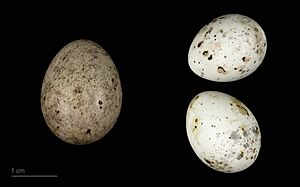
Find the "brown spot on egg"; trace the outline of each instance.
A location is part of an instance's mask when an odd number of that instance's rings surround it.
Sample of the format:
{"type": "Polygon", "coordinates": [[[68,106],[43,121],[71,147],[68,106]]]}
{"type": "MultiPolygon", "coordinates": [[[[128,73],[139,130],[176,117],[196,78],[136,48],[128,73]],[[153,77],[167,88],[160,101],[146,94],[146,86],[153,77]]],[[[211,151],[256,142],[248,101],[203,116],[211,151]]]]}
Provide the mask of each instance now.
{"type": "Polygon", "coordinates": [[[85,133],[86,134],[91,134],[91,129],[87,129],[85,133]]]}
{"type": "Polygon", "coordinates": [[[214,22],[218,21],[218,18],[216,18],[212,20],[212,23],[216,23],[214,22]]]}
{"type": "Polygon", "coordinates": [[[224,68],[220,66],[218,68],[218,73],[223,74],[227,73],[226,72],[224,68]]]}
{"type": "Polygon", "coordinates": [[[197,125],[195,125],[192,131],[194,132],[197,128],[197,125]]]}
{"type": "Polygon", "coordinates": [[[259,135],[259,131],[258,127],[256,127],[252,129],[252,131],[257,137],[259,135]]]}
{"type": "Polygon", "coordinates": [[[254,159],[256,159],[257,155],[256,153],[253,158],[254,159]]]}
{"type": "Polygon", "coordinates": [[[205,33],[204,37],[206,38],[208,34],[210,34],[213,29],[211,26],[208,31],[205,33]]]}
{"type": "Polygon", "coordinates": [[[249,146],[249,144],[247,142],[245,145],[244,143],[244,147],[246,150],[249,146]]]}
{"type": "Polygon", "coordinates": [[[245,115],[249,116],[249,114],[247,110],[247,108],[246,110],[243,106],[239,105],[235,105],[238,107],[239,111],[242,115],[245,115]]]}
{"type": "Polygon", "coordinates": [[[201,54],[203,54],[203,56],[208,56],[208,51],[205,51],[201,54]]]}
{"type": "Polygon", "coordinates": [[[214,162],[204,158],[205,162],[210,165],[214,164],[214,162]]]}
{"type": "Polygon", "coordinates": [[[237,107],[239,111],[242,115],[246,115],[249,116],[249,114],[247,110],[243,104],[238,100],[233,98],[232,101],[237,107]]]}
{"type": "Polygon", "coordinates": [[[75,94],[79,94],[82,93],[82,87],[76,87],[74,90],[75,94]]]}
{"type": "Polygon", "coordinates": [[[198,49],[203,43],[203,41],[202,41],[198,43],[197,45],[198,49]]]}
{"type": "Polygon", "coordinates": [[[243,136],[246,137],[248,136],[248,134],[244,129],[243,134],[243,136]]]}
{"type": "Polygon", "coordinates": [[[238,131],[232,131],[232,132],[229,138],[230,139],[234,140],[238,140],[240,136],[239,137],[238,131]]]}
{"type": "Polygon", "coordinates": [[[192,101],[193,101],[193,102],[199,98],[199,95],[198,95],[197,96],[196,95],[192,101]]]}
{"type": "Polygon", "coordinates": [[[265,49],[259,48],[258,50],[258,54],[263,54],[264,50],[265,49]]]}
{"type": "Polygon", "coordinates": [[[243,159],[244,153],[242,150],[239,155],[238,154],[237,158],[239,161],[242,157],[243,159]]]}
{"type": "Polygon", "coordinates": [[[192,108],[192,107],[195,102],[199,97],[199,95],[198,95],[194,97],[190,103],[189,107],[192,108]]]}
{"type": "Polygon", "coordinates": [[[242,57],[242,61],[244,62],[248,62],[252,59],[249,57],[242,57]]]}
{"type": "Polygon", "coordinates": [[[58,126],[56,126],[54,130],[54,132],[59,130],[60,127],[58,126]]]}

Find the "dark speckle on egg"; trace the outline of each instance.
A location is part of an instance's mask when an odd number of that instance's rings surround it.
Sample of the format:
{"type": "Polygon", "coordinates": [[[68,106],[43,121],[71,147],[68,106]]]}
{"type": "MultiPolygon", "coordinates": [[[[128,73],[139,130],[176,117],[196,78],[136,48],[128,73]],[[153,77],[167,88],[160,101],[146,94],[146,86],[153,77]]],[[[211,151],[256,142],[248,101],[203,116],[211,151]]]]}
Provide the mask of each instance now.
{"type": "Polygon", "coordinates": [[[203,41],[202,41],[198,43],[197,46],[198,48],[202,45],[203,41]]]}
{"type": "Polygon", "coordinates": [[[218,72],[222,74],[225,74],[226,72],[224,68],[220,66],[218,68],[218,72]]]}

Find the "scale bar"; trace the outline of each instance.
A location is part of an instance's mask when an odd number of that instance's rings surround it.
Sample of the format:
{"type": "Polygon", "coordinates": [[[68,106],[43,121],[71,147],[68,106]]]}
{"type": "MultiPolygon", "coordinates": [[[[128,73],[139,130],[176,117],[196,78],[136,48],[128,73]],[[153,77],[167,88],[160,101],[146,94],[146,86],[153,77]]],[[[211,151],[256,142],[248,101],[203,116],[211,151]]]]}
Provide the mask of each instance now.
{"type": "Polygon", "coordinates": [[[56,178],[59,176],[57,175],[11,175],[12,178],[56,178]]]}

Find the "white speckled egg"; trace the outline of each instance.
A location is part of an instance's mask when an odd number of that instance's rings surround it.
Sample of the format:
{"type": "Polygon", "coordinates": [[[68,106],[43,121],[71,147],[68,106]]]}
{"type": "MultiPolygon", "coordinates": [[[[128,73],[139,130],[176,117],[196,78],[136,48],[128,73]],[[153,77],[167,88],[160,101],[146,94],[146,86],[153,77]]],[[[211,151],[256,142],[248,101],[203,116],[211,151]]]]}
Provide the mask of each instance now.
{"type": "Polygon", "coordinates": [[[70,43],[58,52],[50,64],[47,70],[43,81],[41,93],[41,107],[44,118],[49,128],[57,137],[66,142],[72,144],[88,144],[97,141],[106,135],[113,127],[120,113],[122,101],[122,93],[120,79],[116,68],[111,58],[105,50],[98,44],[88,40],[77,40],[70,43]]]}
{"type": "Polygon", "coordinates": [[[186,122],[186,128],[189,141],[193,149],[202,162],[211,168],[215,170],[227,173],[232,173],[244,170],[253,164],[257,157],[261,146],[261,133],[257,121],[252,113],[243,103],[231,96],[217,91],[206,91],[197,95],[190,103],[187,111],[186,122]]]}
{"type": "Polygon", "coordinates": [[[213,20],[207,25],[200,30],[194,39],[190,47],[188,55],[188,62],[192,71],[199,76],[208,80],[220,82],[226,82],[238,80],[248,76],[256,70],[260,65],[265,57],[267,46],[267,42],[265,34],[259,24],[249,17],[237,14],[229,14],[227,15],[221,16],[213,20]]]}

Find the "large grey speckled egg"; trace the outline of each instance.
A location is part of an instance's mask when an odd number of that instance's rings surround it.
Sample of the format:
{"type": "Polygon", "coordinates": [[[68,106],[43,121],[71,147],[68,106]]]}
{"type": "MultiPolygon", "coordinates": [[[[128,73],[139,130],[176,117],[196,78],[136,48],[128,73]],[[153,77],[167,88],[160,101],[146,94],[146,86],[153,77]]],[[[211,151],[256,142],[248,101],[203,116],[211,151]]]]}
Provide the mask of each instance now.
{"type": "Polygon", "coordinates": [[[98,44],[88,40],[77,40],[70,43],[58,52],[52,61],[47,70],[43,81],[41,93],[41,107],[44,118],[48,126],[56,136],[67,143],[80,145],[94,142],[105,136],[113,127],[120,113],[122,101],[122,93],[120,79],[116,67],[108,53],[98,44]]]}
{"type": "Polygon", "coordinates": [[[188,62],[191,69],[194,73],[203,78],[211,81],[224,82],[235,81],[248,76],[254,72],[260,65],[265,57],[267,46],[267,40],[264,32],[260,25],[252,19],[246,16],[237,14],[230,14],[221,16],[213,20],[207,25],[203,27],[195,37],[190,47],[188,55],[188,62]]]}
{"type": "Polygon", "coordinates": [[[261,145],[261,135],[259,126],[252,112],[241,102],[235,98],[227,94],[215,91],[206,91],[197,95],[191,102],[187,111],[186,124],[186,128],[189,141],[193,149],[202,162],[211,168],[215,170],[227,173],[232,173],[242,171],[251,166],[257,158],[261,145]]]}

